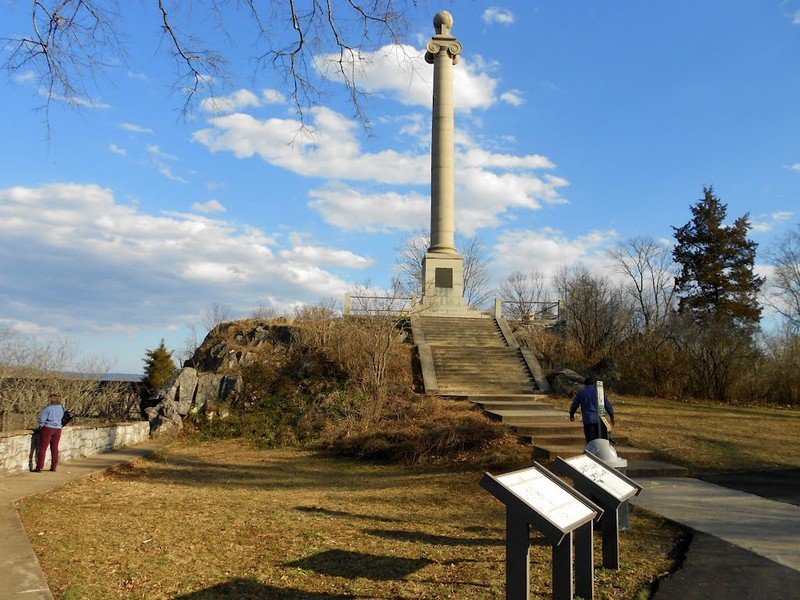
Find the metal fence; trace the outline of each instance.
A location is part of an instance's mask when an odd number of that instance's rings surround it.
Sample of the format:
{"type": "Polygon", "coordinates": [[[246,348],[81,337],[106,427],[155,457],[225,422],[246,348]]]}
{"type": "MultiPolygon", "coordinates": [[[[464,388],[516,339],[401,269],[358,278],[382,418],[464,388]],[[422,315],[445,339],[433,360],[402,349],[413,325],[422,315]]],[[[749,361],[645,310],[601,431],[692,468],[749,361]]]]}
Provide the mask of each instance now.
{"type": "Polygon", "coordinates": [[[407,297],[391,296],[377,296],[357,295],[345,293],[344,310],[344,315],[365,316],[390,316],[410,314],[417,305],[417,298],[414,296],[407,297]]]}

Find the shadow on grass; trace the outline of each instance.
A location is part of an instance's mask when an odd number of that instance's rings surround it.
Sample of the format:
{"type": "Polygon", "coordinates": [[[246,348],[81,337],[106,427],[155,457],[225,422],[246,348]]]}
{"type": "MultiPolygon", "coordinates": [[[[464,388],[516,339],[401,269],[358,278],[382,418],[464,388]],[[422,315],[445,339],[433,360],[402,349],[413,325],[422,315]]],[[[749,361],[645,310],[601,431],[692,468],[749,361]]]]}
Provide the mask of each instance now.
{"type": "Polygon", "coordinates": [[[411,478],[430,475],[429,471],[410,471],[391,466],[376,470],[368,464],[333,458],[321,455],[303,454],[283,456],[277,451],[258,451],[263,460],[256,463],[236,464],[235,459],[229,456],[212,459],[200,459],[171,455],[144,458],[148,468],[138,470],[126,464],[115,469],[131,480],[145,480],[155,483],[165,482],[193,486],[203,485],[224,486],[234,488],[301,489],[311,487],[318,489],[378,490],[395,487],[399,481],[407,481],[411,478]]]}
{"type": "Polygon", "coordinates": [[[376,555],[340,550],[328,550],[303,559],[286,563],[285,566],[294,567],[312,571],[319,574],[350,579],[363,578],[376,581],[400,580],[429,565],[433,562],[424,558],[415,559],[381,555],[376,555]]]}
{"type": "Polygon", "coordinates": [[[335,594],[311,592],[289,588],[281,588],[263,584],[251,579],[237,579],[206,589],[175,597],[175,600],[213,600],[233,598],[244,600],[268,599],[273,600],[346,600],[360,597],[347,594],[335,594]]]}
{"type": "Polygon", "coordinates": [[[423,543],[432,545],[453,546],[505,546],[504,538],[467,538],[448,536],[435,535],[417,531],[367,529],[363,533],[392,540],[396,540],[417,543],[423,543]]]}
{"type": "Polygon", "coordinates": [[[321,507],[307,506],[297,506],[295,509],[302,512],[312,513],[349,519],[367,520],[372,521],[405,523],[407,519],[394,518],[390,517],[381,517],[376,515],[360,514],[337,510],[327,509],[321,507]]]}

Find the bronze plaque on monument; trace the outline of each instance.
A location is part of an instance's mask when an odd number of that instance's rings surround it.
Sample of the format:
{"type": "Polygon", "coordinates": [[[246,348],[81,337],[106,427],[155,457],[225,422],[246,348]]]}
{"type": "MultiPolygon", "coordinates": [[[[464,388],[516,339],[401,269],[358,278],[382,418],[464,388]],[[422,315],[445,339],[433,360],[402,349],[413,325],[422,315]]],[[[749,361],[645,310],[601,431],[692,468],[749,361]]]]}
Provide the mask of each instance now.
{"type": "Polygon", "coordinates": [[[453,268],[435,268],[435,287],[442,288],[453,288],[453,268]]]}

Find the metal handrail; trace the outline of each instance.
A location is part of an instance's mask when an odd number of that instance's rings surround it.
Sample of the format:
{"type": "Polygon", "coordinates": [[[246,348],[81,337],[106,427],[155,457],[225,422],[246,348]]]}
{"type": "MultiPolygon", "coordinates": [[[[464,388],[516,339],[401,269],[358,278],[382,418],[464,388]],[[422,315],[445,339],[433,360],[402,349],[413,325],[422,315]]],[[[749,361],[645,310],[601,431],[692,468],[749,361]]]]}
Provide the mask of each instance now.
{"type": "Polygon", "coordinates": [[[415,296],[405,297],[395,296],[357,295],[345,293],[344,314],[360,316],[369,315],[399,315],[408,314],[413,311],[414,307],[417,303],[417,299],[415,296]]]}

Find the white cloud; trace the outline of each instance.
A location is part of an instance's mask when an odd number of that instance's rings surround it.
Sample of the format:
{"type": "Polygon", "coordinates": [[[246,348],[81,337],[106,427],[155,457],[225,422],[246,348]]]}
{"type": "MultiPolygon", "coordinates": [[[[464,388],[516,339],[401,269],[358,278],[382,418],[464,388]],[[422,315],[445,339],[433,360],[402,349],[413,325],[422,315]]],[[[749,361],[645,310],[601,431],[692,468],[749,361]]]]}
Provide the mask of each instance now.
{"type": "Polygon", "coordinates": [[[117,145],[113,143],[109,145],[109,149],[112,153],[117,154],[123,156],[127,155],[127,153],[126,149],[118,146],[117,145]]]}
{"type": "Polygon", "coordinates": [[[489,7],[482,14],[482,20],[487,24],[497,23],[505,25],[511,25],[514,21],[514,14],[508,9],[497,7],[489,7]]]}
{"type": "Polygon", "coordinates": [[[178,175],[174,174],[172,168],[167,164],[160,161],[156,161],[156,166],[159,173],[163,176],[168,179],[179,183],[188,184],[188,180],[178,175]]]}
{"type": "Polygon", "coordinates": [[[111,109],[111,105],[107,103],[92,99],[73,95],[67,96],[54,92],[46,87],[40,87],[38,93],[41,97],[58,102],[60,102],[77,107],[102,110],[107,110],[111,109]]]}
{"type": "Polygon", "coordinates": [[[310,191],[310,207],[320,213],[325,221],[345,231],[370,231],[413,230],[423,225],[430,214],[430,205],[429,196],[416,193],[403,194],[396,192],[366,193],[342,184],[331,184],[326,187],[310,191]]]}
{"type": "Polygon", "coordinates": [[[280,251],[279,256],[282,258],[291,262],[299,262],[307,264],[324,265],[361,269],[368,267],[373,264],[373,261],[349,251],[322,246],[304,245],[295,245],[293,248],[280,251]]]}
{"type": "Polygon", "coordinates": [[[154,133],[152,129],[135,124],[123,122],[119,124],[120,128],[130,132],[135,133],[149,134],[154,133]]]}
{"type": "Polygon", "coordinates": [[[35,72],[31,71],[23,71],[25,72],[14,73],[13,79],[16,83],[20,83],[22,84],[35,82],[38,78],[35,72]]]}
{"type": "MultiPolygon", "coordinates": [[[[358,57],[359,62],[353,66],[353,73],[359,87],[363,88],[367,94],[386,95],[405,105],[430,107],[433,87],[433,66],[423,61],[424,50],[405,45],[388,45],[372,53],[361,53],[358,57]]],[[[454,106],[456,110],[465,111],[489,108],[496,100],[494,96],[499,80],[488,75],[495,65],[486,64],[479,56],[474,56],[469,60],[462,56],[453,70],[454,106]]],[[[322,75],[334,81],[341,81],[337,54],[320,57],[318,67],[322,75]]]]}
{"type": "Polygon", "coordinates": [[[34,322],[43,330],[95,332],[126,329],[165,328],[167,323],[184,322],[188,314],[201,314],[211,299],[222,299],[240,311],[252,310],[267,296],[282,302],[315,302],[322,298],[341,297],[350,285],[320,266],[320,255],[339,268],[360,269],[370,261],[349,251],[318,245],[307,239],[297,246],[284,234],[271,235],[257,228],[192,214],[174,213],[151,215],[117,201],[112,191],[96,185],[57,183],[35,188],[17,186],[0,190],[0,259],[4,263],[0,300],[6,308],[3,316],[17,327],[34,322]]]}
{"type": "Polygon", "coordinates": [[[204,145],[213,152],[229,151],[241,159],[257,155],[267,162],[303,176],[359,180],[373,180],[389,183],[420,183],[429,179],[429,163],[426,157],[386,150],[375,153],[364,153],[355,135],[357,124],[326,108],[318,107],[309,111],[314,131],[303,130],[301,122],[295,120],[273,118],[262,120],[240,113],[210,119],[212,127],[194,132],[192,139],[204,145]]]}
{"type": "Polygon", "coordinates": [[[157,145],[151,144],[146,146],[146,151],[153,156],[161,159],[170,160],[177,160],[177,157],[161,150],[161,148],[157,145]]]}
{"type": "Polygon", "coordinates": [[[618,242],[618,234],[615,230],[595,231],[570,239],[562,232],[553,228],[546,227],[539,230],[520,229],[501,232],[493,251],[496,261],[496,267],[501,281],[514,271],[526,272],[535,268],[548,278],[552,277],[561,267],[581,264],[602,274],[609,274],[608,261],[604,251],[618,242]]]}
{"type": "Polygon", "coordinates": [[[10,319],[0,319],[0,328],[7,329],[11,334],[34,335],[51,335],[57,333],[57,329],[54,327],[43,327],[40,323],[27,321],[17,321],[10,319]]]}
{"type": "MultiPolygon", "coordinates": [[[[263,121],[242,113],[211,118],[212,127],[195,132],[193,139],[215,152],[228,151],[241,158],[258,156],[270,164],[304,176],[328,179],[330,183],[310,193],[310,205],[329,223],[346,230],[373,231],[406,230],[421,226],[429,209],[430,163],[429,145],[418,147],[415,154],[390,149],[372,153],[365,152],[355,134],[359,130],[356,123],[327,108],[318,108],[310,110],[313,132],[303,130],[297,120],[272,118],[263,121]],[[356,182],[372,185],[395,186],[392,190],[355,189],[356,182]]],[[[551,170],[556,167],[547,157],[536,154],[519,155],[493,152],[479,146],[466,132],[460,132],[457,137],[456,166],[458,227],[468,233],[514,218],[510,210],[538,210],[542,205],[565,203],[559,190],[569,184],[565,179],[536,171],[551,170]]],[[[407,132],[428,136],[418,122],[411,121],[415,126],[407,132]]]]}
{"type": "Polygon", "coordinates": [[[261,105],[261,100],[256,94],[249,90],[241,89],[227,96],[214,97],[206,98],[200,103],[200,107],[204,110],[216,114],[226,114],[249,107],[257,107],[261,105]]]}
{"type": "Polygon", "coordinates": [[[795,163],[790,165],[786,165],[785,168],[795,171],[800,172],[800,161],[799,163],[795,163]]]}
{"type": "Polygon", "coordinates": [[[192,205],[192,209],[202,213],[221,213],[226,212],[225,206],[216,199],[212,199],[203,203],[197,202],[192,205]]]}
{"type": "Polygon", "coordinates": [[[278,90],[272,89],[266,89],[262,91],[261,97],[264,103],[269,104],[283,104],[286,102],[286,98],[283,93],[278,90]]]}
{"type": "Polygon", "coordinates": [[[500,100],[506,103],[516,107],[522,106],[526,102],[522,90],[510,90],[505,92],[500,95],[500,100]]]}
{"type": "Polygon", "coordinates": [[[779,211],[771,213],[759,215],[751,218],[751,227],[754,232],[764,233],[772,231],[774,227],[793,219],[794,213],[790,211],[779,211]]]}

